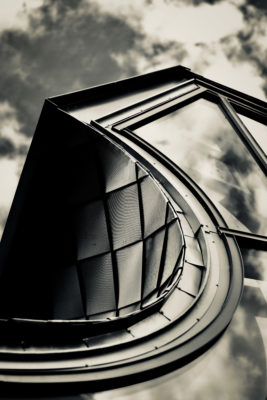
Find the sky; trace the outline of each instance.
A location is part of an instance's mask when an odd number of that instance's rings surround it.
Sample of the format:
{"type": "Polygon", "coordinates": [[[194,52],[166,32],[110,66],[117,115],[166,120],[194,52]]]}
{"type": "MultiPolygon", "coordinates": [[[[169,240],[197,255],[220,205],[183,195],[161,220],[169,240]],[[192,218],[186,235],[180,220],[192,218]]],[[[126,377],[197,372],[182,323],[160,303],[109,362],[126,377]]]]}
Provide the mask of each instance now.
{"type": "MultiPolygon", "coordinates": [[[[189,67],[194,72],[267,101],[267,0],[54,0],[0,0],[0,178],[1,182],[0,197],[0,237],[35,127],[45,98],[55,95],[80,89],[179,64],[189,67]]],[[[253,365],[262,365],[261,355],[264,351],[260,340],[259,331],[254,319],[250,321],[241,308],[218,352],[217,373],[211,362],[208,372],[220,384],[211,388],[213,394],[210,398],[228,398],[232,400],[235,387],[243,387],[242,398],[251,398],[254,389],[260,385],[249,386],[252,371],[260,383],[263,378],[263,373],[253,369],[253,365]],[[227,377],[233,382],[227,387],[229,397],[224,397],[225,382],[219,379],[219,371],[228,371],[227,377]],[[238,369],[243,362],[245,366],[238,382],[233,374],[234,368],[238,369]],[[248,347],[250,358],[243,358],[242,346],[248,347]],[[229,369],[229,354],[235,354],[235,361],[229,369]],[[252,340],[246,329],[249,325],[253,334],[252,340]],[[260,343],[256,353],[254,343],[260,343]]],[[[190,378],[184,377],[184,391],[190,386],[190,378]]],[[[210,382],[210,376],[206,383],[196,379],[196,384],[200,387],[210,382]]]]}
{"type": "Polygon", "coordinates": [[[179,64],[189,67],[193,71],[262,99],[267,99],[267,4],[265,0],[239,0],[233,1],[217,0],[61,0],[0,0],[0,57],[1,61],[0,98],[0,176],[1,182],[0,225],[2,230],[34,130],[45,98],[55,95],[179,64]]]}

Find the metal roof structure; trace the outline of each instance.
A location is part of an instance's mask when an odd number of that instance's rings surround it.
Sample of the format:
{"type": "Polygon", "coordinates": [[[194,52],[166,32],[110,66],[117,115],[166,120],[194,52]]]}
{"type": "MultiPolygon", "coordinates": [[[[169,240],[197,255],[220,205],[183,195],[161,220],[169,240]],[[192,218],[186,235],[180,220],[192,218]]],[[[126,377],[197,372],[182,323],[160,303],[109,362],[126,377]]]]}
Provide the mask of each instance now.
{"type": "Polygon", "coordinates": [[[261,136],[245,127],[247,119],[261,126],[267,123],[267,107],[266,103],[197,75],[186,68],[180,66],[48,99],[45,102],[11,209],[0,246],[0,322],[2,335],[0,343],[0,372],[3,389],[38,393],[42,390],[94,392],[142,382],[188,365],[213,346],[229,325],[241,298],[244,282],[258,273],[251,262],[246,264],[246,256],[252,250],[260,253],[266,250],[267,213],[261,201],[267,192],[266,176],[266,159],[261,136]]]}

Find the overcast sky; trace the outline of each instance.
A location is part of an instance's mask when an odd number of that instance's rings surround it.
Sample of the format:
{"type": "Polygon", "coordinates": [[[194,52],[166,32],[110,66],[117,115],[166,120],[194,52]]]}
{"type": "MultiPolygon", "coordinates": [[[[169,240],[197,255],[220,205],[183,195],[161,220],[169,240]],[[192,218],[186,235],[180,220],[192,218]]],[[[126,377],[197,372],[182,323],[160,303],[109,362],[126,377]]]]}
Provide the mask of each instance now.
{"type": "Polygon", "coordinates": [[[263,0],[239,0],[233,1],[217,0],[75,0],[0,0],[0,68],[1,72],[0,85],[0,169],[1,189],[0,220],[3,226],[16,186],[19,174],[45,97],[76,90],[114,80],[178,64],[188,66],[195,72],[263,99],[267,97],[267,39],[267,2],[263,0]]]}
{"type": "MultiPolygon", "coordinates": [[[[0,197],[0,236],[12,200],[19,176],[45,97],[76,90],[150,71],[179,64],[189,67],[195,72],[265,100],[267,96],[267,0],[259,0],[87,0],[0,0],[0,178],[1,182],[0,197]]],[[[258,332],[251,321],[245,319],[242,309],[231,328],[236,341],[250,325],[253,332],[258,332]]],[[[250,396],[248,385],[252,369],[254,351],[249,348],[250,354],[240,382],[234,381],[233,385],[244,386],[244,395],[250,396]]],[[[226,355],[233,351],[233,343],[237,352],[240,348],[233,339],[226,337],[221,348],[226,355]]],[[[210,373],[217,382],[216,371],[227,370],[229,359],[220,356],[221,368],[211,369],[210,373]]],[[[223,398],[224,382],[214,388],[214,398],[223,398]]],[[[228,369],[229,381],[233,376],[233,368],[240,366],[234,364],[228,369]]],[[[230,384],[229,389],[229,400],[234,390],[230,384]]],[[[264,378],[262,373],[258,371],[259,380],[264,378]]],[[[257,354],[263,354],[261,345],[257,354]]],[[[259,342],[257,334],[254,339],[259,342]]],[[[186,386],[191,384],[185,380],[186,386]]]]}

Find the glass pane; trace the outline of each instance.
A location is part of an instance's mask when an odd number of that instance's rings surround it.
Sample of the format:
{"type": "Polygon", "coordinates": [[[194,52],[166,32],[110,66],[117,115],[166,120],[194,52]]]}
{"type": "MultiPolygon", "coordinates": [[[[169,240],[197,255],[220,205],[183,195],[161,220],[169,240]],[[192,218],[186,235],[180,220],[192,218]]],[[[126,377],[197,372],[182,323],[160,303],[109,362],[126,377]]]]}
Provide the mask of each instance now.
{"type": "Polygon", "coordinates": [[[266,280],[267,282],[267,251],[262,251],[254,249],[242,248],[241,246],[241,251],[244,263],[245,273],[245,277],[248,278],[262,280],[266,280]]]}
{"type": "Polygon", "coordinates": [[[239,117],[252,135],[261,147],[264,152],[267,153],[267,126],[256,121],[250,118],[244,116],[240,114],[238,114],[239,117]]]}
{"type": "Polygon", "coordinates": [[[267,196],[267,185],[266,178],[254,159],[217,105],[206,100],[201,99],[166,116],[141,127],[135,130],[135,133],[153,145],[185,171],[198,183],[217,205],[231,228],[262,234],[266,234],[267,209],[265,204],[267,196]]]}
{"type": "Polygon", "coordinates": [[[240,304],[230,325],[217,344],[209,350],[206,354],[187,366],[184,370],[177,370],[169,374],[145,383],[125,388],[98,393],[93,395],[93,400],[106,400],[110,399],[123,400],[148,399],[154,400],[169,399],[184,399],[188,400],[203,399],[229,400],[234,399],[253,399],[266,400],[266,338],[267,318],[266,302],[260,288],[249,286],[245,286],[240,304]]]}

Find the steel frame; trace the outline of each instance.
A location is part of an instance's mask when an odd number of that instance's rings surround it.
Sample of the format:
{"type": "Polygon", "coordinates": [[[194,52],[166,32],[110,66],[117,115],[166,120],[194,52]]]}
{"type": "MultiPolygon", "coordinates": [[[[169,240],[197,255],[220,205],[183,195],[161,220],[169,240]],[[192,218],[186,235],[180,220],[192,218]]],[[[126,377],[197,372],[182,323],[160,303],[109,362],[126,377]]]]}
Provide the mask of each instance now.
{"type": "MultiPolygon", "coordinates": [[[[181,322],[191,324],[187,333],[175,338],[175,329],[181,329],[177,321],[170,321],[149,336],[148,343],[154,347],[134,357],[113,361],[108,364],[89,365],[90,356],[95,357],[105,354],[107,337],[110,333],[108,323],[104,328],[104,336],[94,343],[92,338],[82,335],[83,339],[78,344],[67,349],[58,349],[56,345],[53,351],[38,350],[27,352],[27,346],[19,351],[12,349],[0,349],[1,374],[8,390],[15,388],[19,391],[23,388],[40,391],[40,385],[55,389],[59,386],[59,393],[71,390],[80,392],[82,388],[86,390],[94,391],[117,387],[153,378],[190,362],[212,345],[227,327],[238,304],[242,292],[243,272],[242,258],[237,244],[241,242],[260,249],[266,249],[266,237],[229,229],[223,217],[201,188],[183,171],[164,155],[133,133],[131,129],[144,124],[198,99],[203,98],[217,102],[266,175],[266,157],[260,148],[237,116],[235,111],[241,112],[263,123],[267,123],[267,108],[265,103],[197,75],[186,68],[179,66],[173,68],[70,94],[55,97],[46,101],[46,105],[37,129],[40,134],[34,140],[33,146],[42,160],[51,142],[44,136],[49,128],[48,119],[55,118],[57,130],[65,129],[69,136],[74,135],[74,129],[82,129],[88,134],[100,135],[109,138],[148,169],[157,179],[177,206],[177,215],[182,214],[187,219],[192,229],[192,237],[198,240],[206,265],[215,265],[212,275],[206,274],[207,278],[205,282],[210,291],[204,301],[205,291],[202,291],[197,299],[202,305],[199,309],[192,306],[185,310],[181,322]],[[67,115],[72,109],[126,91],[141,89],[145,85],[158,83],[178,78],[182,80],[175,88],[139,103],[114,112],[95,121],[90,121],[84,124],[67,115]],[[179,89],[192,84],[197,88],[179,96],[179,89]],[[161,347],[161,340],[169,335],[172,339],[161,347]],[[222,277],[220,283],[216,277],[220,269],[222,277]],[[34,371],[33,365],[36,361],[40,368],[34,371]],[[14,361],[18,363],[16,368],[11,366],[14,361]],[[22,369],[28,362],[31,367],[22,369]],[[218,303],[212,301],[216,295],[218,303]],[[182,196],[186,191],[188,198],[182,196]],[[50,367],[45,368],[49,360],[50,367]],[[153,99],[153,106],[148,106],[153,99]]],[[[2,259],[4,260],[9,251],[8,242],[12,239],[18,218],[27,197],[26,186],[28,190],[32,177],[32,168],[35,166],[37,155],[30,151],[26,165],[10,215],[2,246],[6,246],[7,250],[2,259]]],[[[122,335],[113,332],[108,352],[125,350],[127,341],[136,342],[136,346],[148,345],[140,336],[135,338],[129,322],[128,328],[121,324],[122,335]],[[119,339],[127,336],[126,343],[119,339]]],[[[0,321],[3,326],[9,324],[10,331],[26,326],[30,330],[32,321],[14,319],[0,321]]],[[[75,335],[75,329],[65,330],[74,321],[57,321],[60,326],[59,337],[64,334],[71,339],[75,335]]],[[[36,333],[45,326],[49,328],[58,324],[51,321],[35,321],[38,326],[36,333]]],[[[55,142],[59,149],[63,136],[55,142]]],[[[159,318],[164,318],[164,310],[161,312],[159,318]]],[[[140,321],[130,320],[134,324],[140,321]]]]}

